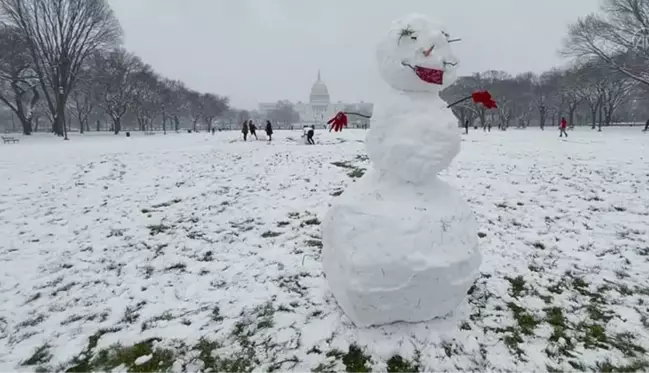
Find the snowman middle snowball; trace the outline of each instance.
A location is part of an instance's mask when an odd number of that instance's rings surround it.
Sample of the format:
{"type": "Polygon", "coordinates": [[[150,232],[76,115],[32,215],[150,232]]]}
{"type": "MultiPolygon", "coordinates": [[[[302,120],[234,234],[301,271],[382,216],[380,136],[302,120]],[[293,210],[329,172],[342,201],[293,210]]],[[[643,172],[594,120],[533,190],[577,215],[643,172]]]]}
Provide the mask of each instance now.
{"type": "Polygon", "coordinates": [[[460,150],[460,137],[456,119],[439,95],[440,90],[454,82],[457,62],[451,51],[449,43],[450,35],[442,26],[422,15],[415,14],[396,20],[376,51],[381,76],[394,89],[390,96],[376,107],[366,141],[366,145],[372,166],[365,176],[352,185],[336,200],[323,220],[323,268],[331,290],[343,310],[357,326],[379,325],[399,321],[417,322],[447,315],[465,298],[467,291],[477,277],[482,258],[477,241],[477,226],[472,211],[456,190],[439,179],[436,174],[447,167],[460,150]]]}

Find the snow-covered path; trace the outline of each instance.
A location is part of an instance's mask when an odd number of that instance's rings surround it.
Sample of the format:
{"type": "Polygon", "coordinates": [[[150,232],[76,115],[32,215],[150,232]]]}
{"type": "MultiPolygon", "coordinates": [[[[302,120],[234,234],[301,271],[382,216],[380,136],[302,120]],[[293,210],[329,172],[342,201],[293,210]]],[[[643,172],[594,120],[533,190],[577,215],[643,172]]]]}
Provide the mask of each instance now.
{"type": "Polygon", "coordinates": [[[567,142],[559,140],[555,131],[531,129],[464,135],[463,151],[443,177],[461,190],[477,214],[484,253],[483,275],[470,292],[467,303],[448,319],[419,324],[401,324],[361,330],[354,328],[336,306],[321,275],[319,222],[332,200],[368,166],[363,147],[364,131],[347,130],[341,134],[320,133],[318,146],[303,146],[298,132],[279,131],[273,143],[239,141],[236,132],[122,137],[94,135],[64,143],[45,135],[21,140],[21,144],[0,146],[0,348],[0,371],[46,369],[103,369],[116,367],[185,370],[209,369],[358,370],[365,366],[380,370],[450,370],[481,369],[512,370],[649,368],[645,354],[649,347],[649,138],[635,129],[611,129],[601,133],[576,129],[567,142]]]}

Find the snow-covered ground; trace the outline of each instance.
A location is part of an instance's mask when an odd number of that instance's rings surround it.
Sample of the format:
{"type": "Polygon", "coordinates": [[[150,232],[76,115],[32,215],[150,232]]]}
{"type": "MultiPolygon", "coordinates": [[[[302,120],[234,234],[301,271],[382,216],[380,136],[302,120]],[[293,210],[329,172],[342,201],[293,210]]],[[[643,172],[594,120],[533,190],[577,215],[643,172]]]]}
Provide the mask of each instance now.
{"type": "Polygon", "coordinates": [[[0,145],[0,370],[104,370],[116,367],[139,371],[174,370],[389,370],[565,370],[648,369],[649,319],[649,133],[617,128],[600,133],[577,129],[563,142],[555,130],[475,131],[464,137],[463,151],[443,177],[458,188],[476,211],[484,255],[482,274],[457,312],[445,320],[362,329],[354,328],[337,307],[321,274],[319,221],[334,199],[369,166],[363,148],[364,131],[346,130],[341,134],[317,133],[317,146],[304,146],[298,132],[278,131],[273,143],[240,141],[236,132],[134,136],[90,135],[67,142],[45,135],[23,138],[19,144],[0,145]]]}

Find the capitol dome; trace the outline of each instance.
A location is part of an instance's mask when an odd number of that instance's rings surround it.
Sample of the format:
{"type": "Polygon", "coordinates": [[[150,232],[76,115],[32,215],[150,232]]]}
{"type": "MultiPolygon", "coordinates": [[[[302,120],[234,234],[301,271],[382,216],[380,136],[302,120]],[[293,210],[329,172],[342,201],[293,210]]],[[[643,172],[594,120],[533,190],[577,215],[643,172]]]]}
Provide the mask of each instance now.
{"type": "Polygon", "coordinates": [[[321,81],[320,71],[318,71],[317,79],[315,83],[313,84],[310,95],[310,103],[318,105],[330,105],[330,98],[327,86],[321,81]]]}

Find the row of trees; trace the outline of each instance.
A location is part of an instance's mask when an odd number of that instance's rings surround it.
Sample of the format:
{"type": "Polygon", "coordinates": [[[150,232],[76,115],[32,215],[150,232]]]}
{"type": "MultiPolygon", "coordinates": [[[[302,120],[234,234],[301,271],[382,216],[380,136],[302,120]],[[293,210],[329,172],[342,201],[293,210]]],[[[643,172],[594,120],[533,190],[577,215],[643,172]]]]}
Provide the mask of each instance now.
{"type": "Polygon", "coordinates": [[[602,6],[600,13],[589,15],[572,25],[561,51],[564,56],[571,58],[571,66],[561,69],[554,69],[539,75],[527,73],[514,76],[502,71],[488,71],[461,78],[453,85],[445,90],[442,95],[446,100],[451,101],[464,97],[477,90],[489,90],[498,102],[498,109],[487,111],[483,107],[469,102],[458,105],[454,111],[461,123],[469,122],[480,126],[495,125],[503,130],[512,125],[521,126],[536,125],[542,128],[557,124],[561,117],[565,117],[570,125],[590,125],[593,129],[607,126],[613,122],[626,122],[645,121],[649,116],[649,100],[647,96],[649,88],[649,0],[606,0],[602,6]]]}
{"type": "Polygon", "coordinates": [[[105,0],[0,0],[0,11],[5,21],[0,27],[0,101],[12,111],[21,123],[24,134],[30,135],[44,118],[49,122],[54,133],[67,138],[67,131],[73,121],[81,132],[99,128],[102,121],[107,121],[116,135],[125,127],[146,131],[155,128],[179,130],[181,122],[188,122],[195,131],[199,125],[210,130],[218,117],[228,112],[228,98],[210,93],[201,93],[187,88],[182,82],[162,77],[138,57],[120,47],[122,32],[119,23],[105,0]],[[90,126],[95,121],[98,127],[90,126]]]}

